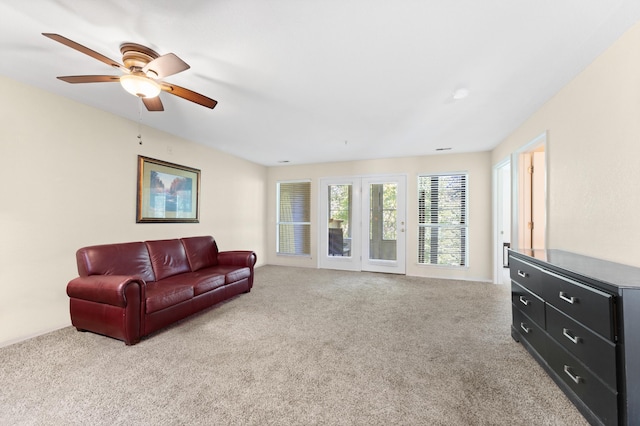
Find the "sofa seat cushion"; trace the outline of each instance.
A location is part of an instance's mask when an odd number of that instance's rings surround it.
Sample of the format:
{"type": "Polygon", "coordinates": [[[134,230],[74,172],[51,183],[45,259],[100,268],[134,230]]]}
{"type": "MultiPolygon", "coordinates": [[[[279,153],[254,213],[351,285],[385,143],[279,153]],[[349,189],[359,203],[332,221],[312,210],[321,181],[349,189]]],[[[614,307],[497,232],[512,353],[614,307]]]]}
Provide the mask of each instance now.
{"type": "Polygon", "coordinates": [[[164,282],[165,281],[157,282],[147,283],[146,290],[146,297],[145,301],[146,309],[146,313],[152,313],[194,298],[194,290],[191,285],[183,284],[179,284],[164,282]]]}
{"type": "Polygon", "coordinates": [[[233,283],[241,280],[245,278],[249,278],[251,274],[251,271],[249,267],[242,267],[230,265],[217,265],[217,266],[206,268],[198,272],[209,273],[217,273],[225,276],[225,284],[233,283]]]}
{"type": "Polygon", "coordinates": [[[194,288],[195,295],[198,295],[222,286],[225,284],[225,276],[216,272],[217,273],[203,272],[199,271],[191,274],[193,278],[192,284],[194,288]]]}
{"type": "Polygon", "coordinates": [[[225,279],[225,275],[214,271],[200,270],[202,271],[192,272],[176,275],[165,279],[160,282],[166,285],[187,285],[193,287],[194,293],[196,296],[207,292],[226,284],[225,279]]]}

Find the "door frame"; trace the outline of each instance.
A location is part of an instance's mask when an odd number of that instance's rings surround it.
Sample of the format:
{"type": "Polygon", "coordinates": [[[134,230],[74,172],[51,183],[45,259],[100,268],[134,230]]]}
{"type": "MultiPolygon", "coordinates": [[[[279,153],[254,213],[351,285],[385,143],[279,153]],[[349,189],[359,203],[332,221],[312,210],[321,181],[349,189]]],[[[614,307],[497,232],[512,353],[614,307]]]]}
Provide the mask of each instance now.
{"type": "Polygon", "coordinates": [[[509,243],[513,244],[513,237],[511,234],[511,223],[512,219],[511,208],[511,196],[512,170],[510,157],[507,157],[493,167],[493,202],[493,227],[494,267],[494,276],[493,283],[502,285],[504,273],[504,231],[503,226],[505,219],[509,219],[509,243]],[[504,173],[505,167],[509,167],[510,171],[509,176],[505,178],[504,173]],[[504,212],[505,206],[509,209],[508,213],[504,212]],[[505,187],[508,183],[508,188],[505,192],[505,187]]]}

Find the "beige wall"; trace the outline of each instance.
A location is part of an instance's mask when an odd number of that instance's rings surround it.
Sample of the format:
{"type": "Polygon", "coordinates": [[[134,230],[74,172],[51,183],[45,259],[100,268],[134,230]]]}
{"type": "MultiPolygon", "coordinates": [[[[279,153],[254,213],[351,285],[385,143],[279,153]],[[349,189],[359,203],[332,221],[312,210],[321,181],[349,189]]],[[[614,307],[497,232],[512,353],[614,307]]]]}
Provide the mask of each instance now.
{"type": "Polygon", "coordinates": [[[329,177],[362,176],[378,174],[407,174],[407,275],[416,276],[454,278],[488,281],[492,279],[491,224],[491,172],[490,153],[484,153],[438,155],[417,157],[295,166],[271,167],[268,172],[267,237],[267,263],[272,264],[309,267],[318,267],[318,262],[316,250],[318,238],[318,220],[319,208],[317,203],[320,179],[329,177]],[[469,172],[469,268],[451,268],[417,265],[417,175],[443,172],[469,172]],[[312,222],[311,235],[312,257],[277,256],[276,251],[276,183],[283,180],[312,179],[312,222]]]}
{"type": "Polygon", "coordinates": [[[640,207],[640,79],[640,23],[638,23],[504,141],[491,153],[494,165],[542,133],[548,130],[548,188],[547,247],[567,250],[640,267],[640,222],[637,218],[640,207]]]}
{"type": "Polygon", "coordinates": [[[67,282],[76,276],[75,251],[84,245],[199,235],[214,235],[221,249],[251,249],[257,252],[260,265],[265,261],[265,242],[266,168],[156,130],[142,127],[143,145],[137,144],[138,124],[7,79],[0,77],[0,113],[2,117],[0,132],[0,182],[0,331],[0,346],[69,324],[68,301],[65,291],[67,282]],[[138,154],[200,169],[202,170],[200,224],[135,224],[137,163],[138,154]]]}

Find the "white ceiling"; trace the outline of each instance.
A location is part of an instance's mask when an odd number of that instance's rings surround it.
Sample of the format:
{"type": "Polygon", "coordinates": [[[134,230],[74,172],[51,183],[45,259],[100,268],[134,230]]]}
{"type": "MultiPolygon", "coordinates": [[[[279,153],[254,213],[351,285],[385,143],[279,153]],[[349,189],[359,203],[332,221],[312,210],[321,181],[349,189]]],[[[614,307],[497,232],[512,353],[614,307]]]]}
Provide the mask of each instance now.
{"type": "Polygon", "coordinates": [[[451,148],[450,153],[491,150],[640,18],[640,0],[320,0],[138,0],[2,0],[0,7],[0,74],[127,118],[265,165],[312,163],[436,154],[438,148],[451,148]],[[140,101],[115,84],[104,83],[75,85],[56,80],[58,75],[119,74],[105,64],[40,35],[44,32],[58,33],[121,63],[119,45],[126,41],[147,45],[161,54],[172,52],[191,65],[191,69],[165,79],[219,101],[213,111],[163,92],[164,112],[140,112],[140,101]],[[452,94],[462,87],[470,92],[465,100],[453,100],[452,94]]]}

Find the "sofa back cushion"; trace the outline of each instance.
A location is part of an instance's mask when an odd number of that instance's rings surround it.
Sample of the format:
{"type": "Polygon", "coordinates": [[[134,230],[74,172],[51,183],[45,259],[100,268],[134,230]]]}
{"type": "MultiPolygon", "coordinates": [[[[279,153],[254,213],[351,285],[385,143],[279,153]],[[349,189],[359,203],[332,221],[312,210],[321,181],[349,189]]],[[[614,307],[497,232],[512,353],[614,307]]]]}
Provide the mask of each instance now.
{"type": "Polygon", "coordinates": [[[182,242],[185,249],[192,272],[204,268],[218,265],[218,248],[213,236],[200,236],[198,237],[194,237],[182,238],[182,242]]]}
{"type": "Polygon", "coordinates": [[[146,245],[142,242],[125,243],[89,246],[79,249],[76,253],[78,272],[80,276],[101,275],[126,275],[137,276],[146,281],[155,281],[155,277],[146,245]]]}
{"type": "Polygon", "coordinates": [[[179,239],[174,239],[170,240],[163,240],[147,241],[146,243],[156,280],[160,280],[171,276],[190,271],[189,263],[188,263],[184,247],[179,239]]]}

